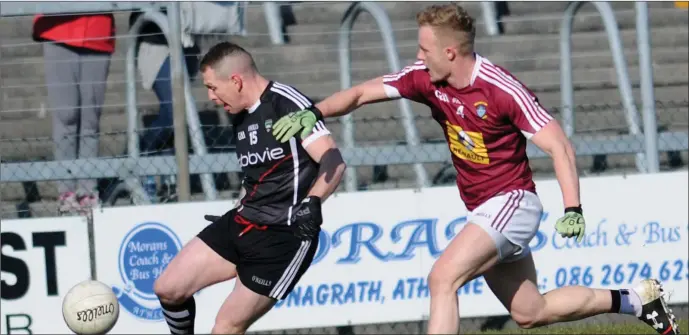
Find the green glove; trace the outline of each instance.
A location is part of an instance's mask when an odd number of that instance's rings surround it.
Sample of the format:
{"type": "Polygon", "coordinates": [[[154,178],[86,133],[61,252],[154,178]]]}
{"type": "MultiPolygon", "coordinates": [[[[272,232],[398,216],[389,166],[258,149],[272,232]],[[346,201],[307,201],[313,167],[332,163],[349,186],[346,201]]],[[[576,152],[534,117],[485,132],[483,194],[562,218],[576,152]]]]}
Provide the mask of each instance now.
{"type": "Polygon", "coordinates": [[[585,234],[585,221],[583,216],[581,213],[570,211],[565,213],[563,217],[557,220],[555,227],[556,231],[563,237],[568,237],[566,238],[577,236],[577,242],[581,242],[585,234]]]}
{"type": "Polygon", "coordinates": [[[305,109],[296,112],[292,112],[281,118],[274,124],[272,133],[278,141],[283,143],[286,142],[301,130],[301,134],[300,135],[302,139],[306,138],[312,131],[318,120],[317,113],[309,109],[305,109]]]}

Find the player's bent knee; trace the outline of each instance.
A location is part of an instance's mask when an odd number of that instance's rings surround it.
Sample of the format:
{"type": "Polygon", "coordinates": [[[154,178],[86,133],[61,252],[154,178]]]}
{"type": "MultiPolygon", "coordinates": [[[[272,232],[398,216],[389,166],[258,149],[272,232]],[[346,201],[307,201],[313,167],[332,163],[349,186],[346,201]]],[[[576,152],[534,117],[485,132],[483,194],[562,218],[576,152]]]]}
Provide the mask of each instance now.
{"type": "Polygon", "coordinates": [[[184,302],[187,298],[183,292],[177,288],[173,280],[169,279],[169,276],[160,276],[154,283],[154,292],[159,299],[163,302],[169,304],[175,304],[184,302]]]}
{"type": "Polygon", "coordinates": [[[540,313],[535,311],[528,313],[518,312],[512,311],[511,316],[512,318],[519,327],[523,329],[530,329],[538,327],[543,325],[542,321],[541,323],[540,313]]]}
{"type": "Polygon", "coordinates": [[[519,327],[523,329],[530,329],[534,328],[538,326],[538,324],[535,319],[526,317],[517,317],[513,316],[512,318],[519,327]]]}
{"type": "Polygon", "coordinates": [[[465,283],[469,280],[469,276],[464,274],[457,275],[455,270],[451,271],[445,267],[437,263],[433,267],[427,278],[431,294],[446,294],[455,292],[465,283]]]}

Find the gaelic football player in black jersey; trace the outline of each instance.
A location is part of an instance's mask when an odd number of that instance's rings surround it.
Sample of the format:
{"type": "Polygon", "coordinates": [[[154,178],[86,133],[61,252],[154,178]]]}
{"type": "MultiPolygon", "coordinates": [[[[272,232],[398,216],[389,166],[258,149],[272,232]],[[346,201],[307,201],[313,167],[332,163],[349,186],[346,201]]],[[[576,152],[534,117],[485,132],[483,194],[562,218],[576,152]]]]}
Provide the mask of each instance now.
{"type": "Polygon", "coordinates": [[[221,217],[205,216],[211,223],[189,242],[172,261],[155,283],[154,289],[161,303],[163,313],[172,334],[190,334],[194,332],[195,303],[193,294],[205,287],[237,277],[234,289],[220,308],[212,333],[235,334],[245,332],[249,326],[272,308],[277,301],[286,297],[310,265],[318,245],[318,238],[322,221],[321,204],[338,187],[346,164],[322,120],[318,120],[312,131],[296,135],[285,143],[278,142],[271,133],[273,123],[285,115],[312,106],[312,101],[293,87],[266,79],[258,71],[251,55],[237,44],[222,42],[211,48],[201,61],[200,67],[210,100],[223,107],[231,115],[236,143],[236,154],[244,175],[240,199],[235,207],[221,217]]]}

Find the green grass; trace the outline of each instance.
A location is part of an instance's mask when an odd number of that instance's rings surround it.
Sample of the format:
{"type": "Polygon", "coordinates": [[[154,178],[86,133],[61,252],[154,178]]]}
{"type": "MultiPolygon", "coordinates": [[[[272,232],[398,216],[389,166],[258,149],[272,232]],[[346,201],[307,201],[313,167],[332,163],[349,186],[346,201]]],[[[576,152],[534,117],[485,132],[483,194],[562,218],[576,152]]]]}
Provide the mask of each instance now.
{"type": "MultiPolygon", "coordinates": [[[[482,332],[479,334],[657,334],[652,328],[641,322],[632,322],[617,324],[613,323],[609,324],[602,323],[590,324],[584,324],[580,326],[564,326],[560,327],[554,326],[529,330],[518,329],[494,330],[482,332]]],[[[687,334],[689,329],[689,322],[686,320],[679,320],[679,329],[681,334],[687,334]]]]}

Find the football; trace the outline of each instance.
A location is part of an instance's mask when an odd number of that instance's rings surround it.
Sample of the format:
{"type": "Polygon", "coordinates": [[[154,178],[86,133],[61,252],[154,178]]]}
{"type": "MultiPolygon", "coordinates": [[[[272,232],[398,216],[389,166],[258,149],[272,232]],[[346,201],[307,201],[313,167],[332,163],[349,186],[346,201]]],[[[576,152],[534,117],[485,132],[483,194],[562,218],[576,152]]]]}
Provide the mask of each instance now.
{"type": "Polygon", "coordinates": [[[86,280],[76,285],[68,291],[63,300],[62,309],[63,317],[68,327],[76,334],[105,334],[113,328],[117,321],[119,314],[119,303],[112,289],[100,281],[86,280]]]}

